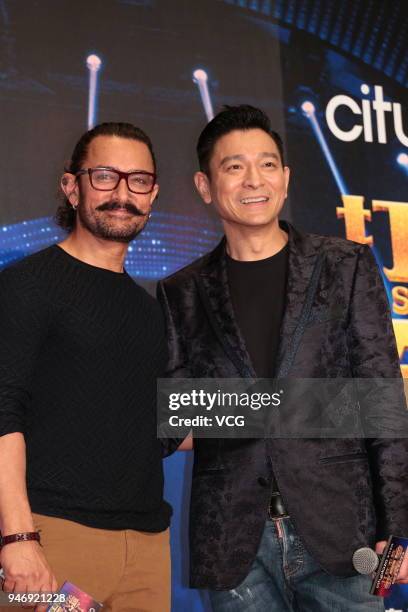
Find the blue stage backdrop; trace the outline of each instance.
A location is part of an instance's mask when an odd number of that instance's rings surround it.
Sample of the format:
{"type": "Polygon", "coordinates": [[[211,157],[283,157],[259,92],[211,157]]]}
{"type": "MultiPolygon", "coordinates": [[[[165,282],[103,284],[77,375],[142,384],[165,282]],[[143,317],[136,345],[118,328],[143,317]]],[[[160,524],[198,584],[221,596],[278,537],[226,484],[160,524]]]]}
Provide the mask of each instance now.
{"type": "MultiPolygon", "coordinates": [[[[284,138],[292,174],[290,198],[283,215],[304,230],[343,236],[372,246],[389,294],[403,373],[408,378],[408,205],[406,194],[408,171],[408,128],[407,105],[408,63],[408,8],[405,0],[171,0],[102,0],[85,3],[75,0],[0,0],[0,109],[1,113],[0,180],[2,195],[0,214],[0,268],[59,239],[64,235],[52,222],[57,203],[57,181],[79,135],[89,127],[101,121],[131,121],[146,130],[153,140],[159,162],[160,196],[146,231],[130,246],[126,267],[136,280],[154,292],[155,282],[210,250],[221,237],[220,225],[193,192],[192,175],[196,168],[195,143],[201,128],[223,104],[251,103],[265,109],[284,138]]],[[[187,589],[188,555],[187,532],[191,457],[181,452],[166,460],[166,494],[174,509],[172,533],[173,555],[173,612],[210,610],[205,595],[187,589]]],[[[398,587],[387,602],[389,609],[408,611],[408,587],[398,587]]]]}

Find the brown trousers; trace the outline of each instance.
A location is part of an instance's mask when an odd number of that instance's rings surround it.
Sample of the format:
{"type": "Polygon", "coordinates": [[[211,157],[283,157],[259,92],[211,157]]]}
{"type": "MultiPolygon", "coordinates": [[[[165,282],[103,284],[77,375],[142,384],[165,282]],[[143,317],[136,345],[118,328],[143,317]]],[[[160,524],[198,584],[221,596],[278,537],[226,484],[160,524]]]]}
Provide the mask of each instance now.
{"type": "MultiPolygon", "coordinates": [[[[63,519],[33,514],[35,528],[41,531],[41,541],[45,555],[56,577],[59,588],[66,581],[73,583],[103,605],[103,612],[170,612],[171,572],[170,560],[169,529],[163,532],[151,533],[129,530],[120,531],[96,529],[63,519]]],[[[13,607],[14,612],[20,608],[13,607]]]]}

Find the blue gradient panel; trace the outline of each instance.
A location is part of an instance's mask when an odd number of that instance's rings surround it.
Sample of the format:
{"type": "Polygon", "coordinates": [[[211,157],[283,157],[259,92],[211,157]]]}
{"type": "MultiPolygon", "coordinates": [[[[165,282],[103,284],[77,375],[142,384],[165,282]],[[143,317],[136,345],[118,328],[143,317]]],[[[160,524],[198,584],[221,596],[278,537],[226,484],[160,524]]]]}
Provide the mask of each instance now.
{"type": "Polygon", "coordinates": [[[308,28],[309,33],[315,34],[316,33],[319,15],[319,8],[317,4],[315,4],[313,8],[313,12],[311,17],[309,21],[308,28]]]}
{"type": "Polygon", "coordinates": [[[212,612],[206,592],[188,588],[189,577],[188,556],[188,519],[191,482],[191,475],[193,460],[193,452],[176,452],[164,460],[164,472],[165,480],[164,497],[172,505],[174,512],[172,519],[170,532],[171,540],[172,574],[172,612],[212,612]]]}
{"type": "Polygon", "coordinates": [[[386,52],[391,38],[394,27],[395,20],[397,19],[397,14],[393,12],[393,14],[386,30],[385,34],[383,34],[381,47],[377,55],[374,63],[374,67],[380,70],[383,68],[384,61],[386,52]]]}
{"type": "Polygon", "coordinates": [[[343,21],[345,14],[346,8],[344,4],[343,4],[340,9],[338,13],[338,17],[335,22],[335,26],[333,30],[330,42],[335,46],[338,46],[340,42],[340,36],[342,29],[343,25],[343,21]]]}
{"type": "Polygon", "coordinates": [[[349,14],[347,20],[348,24],[346,32],[344,36],[343,41],[341,46],[344,51],[350,51],[351,44],[352,40],[352,37],[355,25],[357,13],[358,13],[358,6],[356,3],[353,7],[351,14],[349,14]]]}
{"type": "Polygon", "coordinates": [[[305,29],[306,19],[306,7],[302,4],[298,13],[297,22],[297,27],[302,30],[305,29]]]}
{"type": "Polygon", "coordinates": [[[398,36],[393,40],[393,44],[391,53],[387,64],[385,68],[385,72],[388,76],[392,76],[395,70],[396,61],[400,54],[402,46],[405,41],[405,39],[408,34],[408,28],[405,28],[405,32],[400,32],[398,36]]]}
{"type": "Polygon", "coordinates": [[[261,12],[265,15],[270,17],[272,9],[272,4],[271,0],[264,0],[262,4],[261,12]]]}
{"type": "Polygon", "coordinates": [[[326,10],[324,12],[323,22],[321,27],[320,30],[320,38],[323,40],[327,40],[327,39],[329,35],[329,26],[332,20],[333,2],[330,2],[330,6],[327,6],[326,10]]]}
{"type": "Polygon", "coordinates": [[[283,17],[283,0],[276,0],[274,12],[274,17],[277,19],[282,19],[283,17]]]}
{"type": "Polygon", "coordinates": [[[377,13],[375,24],[370,30],[369,41],[364,54],[364,61],[367,63],[371,63],[373,59],[374,55],[374,51],[376,47],[378,42],[379,30],[379,25],[383,16],[384,10],[384,4],[382,4],[378,14],[377,13]]]}
{"type": "Polygon", "coordinates": [[[363,49],[363,42],[365,38],[366,32],[373,8],[373,4],[371,0],[366,9],[365,13],[366,17],[363,22],[360,23],[359,34],[358,38],[353,51],[354,55],[360,57],[363,49]]]}

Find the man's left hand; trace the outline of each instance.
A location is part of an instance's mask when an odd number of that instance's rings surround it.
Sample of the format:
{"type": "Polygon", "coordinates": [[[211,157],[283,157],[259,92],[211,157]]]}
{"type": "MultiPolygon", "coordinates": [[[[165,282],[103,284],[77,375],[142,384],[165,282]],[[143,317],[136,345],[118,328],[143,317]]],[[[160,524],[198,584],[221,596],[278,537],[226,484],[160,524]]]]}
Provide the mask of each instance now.
{"type": "MultiPolygon", "coordinates": [[[[395,584],[408,584],[408,549],[407,549],[399,572],[395,584]]],[[[376,543],[375,550],[376,554],[382,554],[385,547],[387,543],[386,541],[380,541],[376,543]]]]}

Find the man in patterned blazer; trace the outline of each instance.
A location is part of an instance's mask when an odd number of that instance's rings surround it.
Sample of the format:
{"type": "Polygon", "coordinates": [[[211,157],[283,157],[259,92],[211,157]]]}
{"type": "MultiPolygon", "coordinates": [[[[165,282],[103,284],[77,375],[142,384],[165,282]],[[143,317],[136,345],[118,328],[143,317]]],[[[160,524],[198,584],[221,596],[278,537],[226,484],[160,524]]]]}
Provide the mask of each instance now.
{"type": "MultiPolygon", "coordinates": [[[[194,180],[203,202],[214,207],[222,222],[226,236],[215,250],[158,284],[158,296],[166,313],[170,350],[169,376],[200,378],[371,378],[401,379],[400,368],[387,300],[375,261],[368,247],[342,239],[303,234],[278,219],[288,190],[289,168],[285,166],[282,142],[263,112],[250,106],[227,107],[204,128],[197,145],[200,168],[194,180]]],[[[408,439],[372,437],[323,439],[195,439],[190,522],[191,587],[208,589],[214,611],[335,611],[355,612],[384,610],[383,599],[369,595],[370,577],[357,575],[352,566],[353,551],[367,545],[381,552],[389,535],[408,536],[408,439]]],[[[400,393],[396,410],[406,415],[405,397],[400,393]]],[[[408,582],[407,562],[399,573],[399,582],[408,582]]]]}

